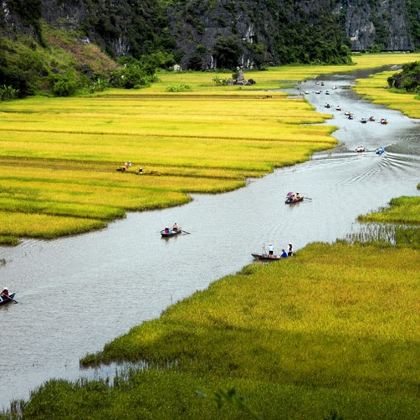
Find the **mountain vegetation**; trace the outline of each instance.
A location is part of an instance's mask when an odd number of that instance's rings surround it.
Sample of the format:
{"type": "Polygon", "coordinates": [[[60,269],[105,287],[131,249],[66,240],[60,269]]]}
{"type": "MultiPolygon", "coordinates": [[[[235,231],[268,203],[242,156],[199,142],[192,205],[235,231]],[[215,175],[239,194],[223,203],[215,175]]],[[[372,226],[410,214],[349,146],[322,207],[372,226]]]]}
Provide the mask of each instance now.
{"type": "Polygon", "coordinates": [[[404,90],[408,92],[413,92],[420,93],[420,61],[419,61],[403,65],[402,71],[393,75],[388,78],[388,82],[389,86],[395,88],[404,90]]]}
{"type": "Polygon", "coordinates": [[[49,92],[55,95],[70,95],[81,89],[92,90],[103,89],[104,83],[117,82],[112,72],[120,67],[131,67],[127,72],[131,80],[126,87],[146,86],[155,72],[150,69],[150,64],[167,67],[178,62],[185,69],[203,70],[219,68],[233,69],[237,66],[260,68],[270,65],[293,63],[349,63],[351,50],[412,50],[420,46],[419,0],[394,0],[362,2],[358,0],[323,0],[319,1],[265,0],[250,1],[202,0],[124,0],[117,2],[109,0],[3,0],[0,9],[0,86],[9,86],[17,90],[17,95],[23,96],[40,92],[49,92]],[[143,60],[142,64],[129,61],[118,62],[122,56],[143,60]],[[149,56],[153,59],[146,59],[148,70],[144,71],[144,59],[149,56]],[[138,79],[132,80],[134,73],[138,79]]]}

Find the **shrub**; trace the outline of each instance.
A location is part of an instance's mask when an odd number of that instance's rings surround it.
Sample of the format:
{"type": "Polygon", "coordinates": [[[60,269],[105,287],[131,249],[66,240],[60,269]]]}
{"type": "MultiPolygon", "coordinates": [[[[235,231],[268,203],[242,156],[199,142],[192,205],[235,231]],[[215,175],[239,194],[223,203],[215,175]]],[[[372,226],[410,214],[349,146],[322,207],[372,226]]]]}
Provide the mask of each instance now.
{"type": "Polygon", "coordinates": [[[136,60],[133,60],[128,63],[124,64],[124,66],[119,68],[112,73],[110,82],[113,87],[116,87],[128,89],[139,88],[148,86],[152,82],[156,80],[155,72],[155,68],[153,66],[153,73],[148,65],[143,66],[142,63],[136,60]]]}
{"type": "Polygon", "coordinates": [[[51,75],[52,83],[52,91],[55,96],[65,97],[73,95],[80,86],[76,74],[72,72],[68,72],[63,74],[58,73],[51,75]]]}
{"type": "Polygon", "coordinates": [[[175,85],[172,85],[167,87],[166,90],[168,92],[184,92],[191,91],[192,89],[190,85],[184,84],[179,84],[175,85]]]}
{"type": "Polygon", "coordinates": [[[216,76],[212,79],[216,86],[225,86],[230,84],[228,83],[232,83],[232,79],[228,78],[222,78],[218,76],[216,76]]]}
{"type": "Polygon", "coordinates": [[[216,41],[214,48],[214,54],[219,68],[227,68],[234,69],[239,63],[239,58],[242,52],[242,48],[241,41],[237,37],[233,36],[226,37],[220,36],[216,41]]]}
{"type": "Polygon", "coordinates": [[[98,79],[92,82],[88,88],[90,93],[101,92],[103,91],[109,86],[107,81],[104,79],[98,78],[98,79]]]}
{"type": "Polygon", "coordinates": [[[15,99],[19,96],[19,90],[12,87],[13,86],[6,85],[2,85],[4,86],[0,86],[0,99],[1,101],[5,101],[15,99]]]}

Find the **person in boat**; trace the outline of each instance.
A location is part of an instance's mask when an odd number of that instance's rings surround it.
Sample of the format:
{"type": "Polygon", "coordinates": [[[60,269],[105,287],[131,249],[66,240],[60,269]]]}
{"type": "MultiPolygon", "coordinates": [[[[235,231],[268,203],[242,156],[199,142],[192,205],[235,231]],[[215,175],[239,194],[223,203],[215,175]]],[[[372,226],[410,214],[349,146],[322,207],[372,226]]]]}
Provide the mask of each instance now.
{"type": "Polygon", "coordinates": [[[288,253],[283,249],[282,248],[282,252],[280,256],[282,258],[286,258],[288,257],[288,253]]]}
{"type": "Polygon", "coordinates": [[[288,253],[287,253],[289,257],[293,255],[293,247],[291,243],[289,243],[288,246],[288,253]]]}
{"type": "Polygon", "coordinates": [[[4,287],[1,293],[0,292],[0,296],[2,299],[9,298],[9,291],[7,287],[4,287]]]}
{"type": "Polygon", "coordinates": [[[167,234],[171,233],[170,232],[170,231],[168,227],[165,227],[164,229],[164,233],[167,234]]]}
{"type": "Polygon", "coordinates": [[[269,257],[273,257],[274,255],[274,248],[273,244],[269,244],[267,247],[268,255],[269,257]]]}
{"type": "Polygon", "coordinates": [[[179,231],[179,227],[177,223],[175,222],[172,228],[173,233],[174,232],[178,232],[179,231]]]}
{"type": "Polygon", "coordinates": [[[294,202],[300,201],[302,197],[301,197],[299,193],[297,192],[294,197],[294,202]]]}

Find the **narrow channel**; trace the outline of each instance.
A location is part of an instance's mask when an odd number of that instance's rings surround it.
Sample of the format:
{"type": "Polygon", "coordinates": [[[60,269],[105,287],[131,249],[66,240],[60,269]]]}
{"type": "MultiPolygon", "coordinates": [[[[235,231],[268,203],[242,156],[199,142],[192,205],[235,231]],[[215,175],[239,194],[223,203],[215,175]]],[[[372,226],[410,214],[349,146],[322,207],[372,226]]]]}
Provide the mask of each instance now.
{"type": "Polygon", "coordinates": [[[8,336],[2,334],[0,365],[0,407],[7,407],[12,399],[27,398],[30,391],[51,378],[77,379],[82,374],[79,368],[79,359],[88,352],[98,351],[107,342],[143,321],[157,317],[168,306],[251,262],[251,252],[260,251],[263,245],[272,242],[278,251],[290,242],[298,249],[313,241],[332,242],[358,229],[357,216],[386,205],[391,198],[402,195],[417,195],[416,185],[420,180],[420,124],[399,113],[361,100],[349,88],[355,77],[347,75],[327,78],[321,88],[320,82],[310,81],[299,85],[306,97],[319,111],[332,113],[335,117],[327,123],[340,127],[334,134],[341,143],[334,151],[316,154],[306,163],[278,170],[264,178],[250,181],[246,188],[220,195],[196,195],[189,205],[158,211],[129,214],[126,219],[112,223],[106,230],[52,241],[27,240],[15,248],[0,248],[0,259],[5,259],[6,264],[0,267],[0,283],[17,292],[18,304],[0,308],[0,321],[8,336]],[[169,241],[161,240],[159,232],[161,228],[176,221],[191,234],[180,236],[169,241]],[[293,206],[283,204],[287,191],[297,191],[311,199],[293,206]],[[380,157],[373,152],[379,146],[387,146],[387,152],[380,157]],[[376,117],[376,122],[360,124],[360,117],[376,117]],[[353,149],[362,144],[369,151],[357,155],[353,149]],[[351,111],[356,117],[351,121],[344,116],[345,111],[351,111]],[[377,123],[382,116],[390,121],[387,126],[377,123]],[[327,102],[333,106],[329,111],[323,107],[327,102]],[[343,111],[334,111],[338,104],[343,111]]]}

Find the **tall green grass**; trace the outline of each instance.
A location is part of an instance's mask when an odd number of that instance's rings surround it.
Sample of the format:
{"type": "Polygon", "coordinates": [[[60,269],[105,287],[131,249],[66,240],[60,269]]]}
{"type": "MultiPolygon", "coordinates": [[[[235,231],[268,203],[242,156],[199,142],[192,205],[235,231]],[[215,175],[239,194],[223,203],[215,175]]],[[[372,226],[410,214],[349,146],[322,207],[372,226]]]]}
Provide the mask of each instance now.
{"type": "Polygon", "coordinates": [[[261,418],[325,418],[332,411],[351,419],[411,418],[420,408],[418,393],[420,345],[418,299],[420,290],[419,253],[413,249],[339,244],[330,245],[317,243],[300,250],[296,257],[267,265],[257,263],[212,284],[208,289],[170,307],[160,318],[143,324],[105,346],[103,352],[85,357],[82,361],[84,365],[123,360],[140,361],[150,368],[119,379],[114,387],[96,382],[74,384],[52,381],[33,394],[28,404],[22,408],[28,418],[85,416],[93,418],[126,416],[130,418],[251,418],[249,411],[261,418]],[[232,387],[243,400],[226,401],[219,409],[221,394],[232,387]]]}

